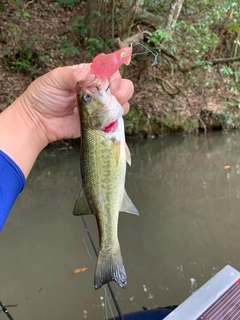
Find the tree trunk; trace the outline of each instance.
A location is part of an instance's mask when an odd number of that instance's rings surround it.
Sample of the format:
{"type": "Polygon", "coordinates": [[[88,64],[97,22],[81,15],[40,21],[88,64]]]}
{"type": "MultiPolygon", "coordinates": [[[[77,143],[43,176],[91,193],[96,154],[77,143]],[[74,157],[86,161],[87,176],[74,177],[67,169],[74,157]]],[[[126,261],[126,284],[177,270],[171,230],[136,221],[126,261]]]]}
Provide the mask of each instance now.
{"type": "Polygon", "coordinates": [[[171,30],[173,27],[173,25],[177,20],[180,14],[184,1],[185,0],[173,0],[171,5],[170,9],[166,26],[167,29],[171,30]]]}
{"type": "Polygon", "coordinates": [[[134,22],[136,13],[139,7],[139,4],[140,0],[134,0],[134,1],[132,5],[129,9],[124,19],[124,22],[121,34],[121,38],[125,39],[125,38],[129,37],[131,30],[131,28],[134,22]]]}
{"type": "MultiPolygon", "coordinates": [[[[102,0],[87,0],[85,6],[85,23],[88,29],[87,36],[89,38],[97,38],[102,37],[100,38],[106,39],[106,36],[111,37],[111,35],[106,35],[106,33],[107,23],[105,18],[110,11],[111,13],[111,3],[108,3],[102,0]]],[[[111,31],[111,30],[108,25],[108,31],[112,32],[111,31]]]]}
{"type": "Polygon", "coordinates": [[[166,21],[165,17],[156,15],[156,14],[151,13],[146,10],[139,7],[140,8],[137,8],[135,20],[138,21],[146,20],[147,21],[152,25],[156,27],[163,26],[165,25],[166,21]],[[144,19],[143,17],[144,15],[144,19]]]}

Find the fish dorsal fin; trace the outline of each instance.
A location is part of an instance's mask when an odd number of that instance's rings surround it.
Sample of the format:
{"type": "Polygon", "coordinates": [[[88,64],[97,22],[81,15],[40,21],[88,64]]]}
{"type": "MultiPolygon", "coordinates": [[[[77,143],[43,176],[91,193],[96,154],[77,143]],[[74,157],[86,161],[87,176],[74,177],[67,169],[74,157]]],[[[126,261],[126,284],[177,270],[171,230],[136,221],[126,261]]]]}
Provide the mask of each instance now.
{"type": "Polygon", "coordinates": [[[127,194],[125,190],[124,189],[124,194],[122,204],[120,210],[121,212],[125,212],[137,215],[139,215],[138,211],[127,194]]]}
{"type": "Polygon", "coordinates": [[[131,166],[131,155],[130,151],[126,142],[125,143],[125,154],[127,163],[131,166]]]}
{"type": "Polygon", "coordinates": [[[77,215],[75,216],[82,215],[87,215],[92,214],[91,210],[88,203],[83,190],[80,193],[78,198],[75,204],[73,211],[73,215],[77,215]]]}
{"type": "Polygon", "coordinates": [[[118,165],[120,156],[120,142],[117,142],[113,141],[113,155],[117,165],[118,165]]]}

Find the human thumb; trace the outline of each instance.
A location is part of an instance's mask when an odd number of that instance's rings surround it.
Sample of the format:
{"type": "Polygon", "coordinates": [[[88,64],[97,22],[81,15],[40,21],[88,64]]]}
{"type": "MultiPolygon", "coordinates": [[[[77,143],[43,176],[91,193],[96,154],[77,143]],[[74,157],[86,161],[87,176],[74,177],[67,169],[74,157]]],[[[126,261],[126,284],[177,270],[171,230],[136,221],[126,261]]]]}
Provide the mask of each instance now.
{"type": "Polygon", "coordinates": [[[57,68],[49,72],[48,77],[45,77],[44,79],[46,83],[44,84],[48,85],[53,86],[60,89],[69,91],[76,90],[76,84],[79,80],[83,80],[86,76],[90,69],[90,64],[85,64],[84,62],[84,64],[62,67],[57,68]]]}

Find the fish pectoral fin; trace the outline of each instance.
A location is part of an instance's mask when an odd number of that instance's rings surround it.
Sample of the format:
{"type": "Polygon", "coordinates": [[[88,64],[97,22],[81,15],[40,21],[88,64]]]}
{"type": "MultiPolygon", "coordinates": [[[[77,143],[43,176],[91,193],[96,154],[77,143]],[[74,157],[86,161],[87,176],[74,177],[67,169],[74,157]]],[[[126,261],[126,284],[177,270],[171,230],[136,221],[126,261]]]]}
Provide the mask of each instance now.
{"type": "Polygon", "coordinates": [[[130,151],[126,142],[125,143],[125,154],[127,163],[131,166],[131,155],[130,151]]]}
{"type": "Polygon", "coordinates": [[[75,216],[82,215],[87,215],[92,214],[91,210],[88,203],[83,190],[80,193],[78,198],[75,204],[73,211],[73,215],[77,215],[75,216]]]}
{"type": "Polygon", "coordinates": [[[122,204],[120,210],[121,212],[125,212],[137,215],[139,215],[137,208],[136,208],[127,194],[125,190],[124,193],[122,204]]]}
{"type": "Polygon", "coordinates": [[[113,155],[117,165],[118,165],[120,156],[120,142],[117,142],[113,141],[113,155]]]}

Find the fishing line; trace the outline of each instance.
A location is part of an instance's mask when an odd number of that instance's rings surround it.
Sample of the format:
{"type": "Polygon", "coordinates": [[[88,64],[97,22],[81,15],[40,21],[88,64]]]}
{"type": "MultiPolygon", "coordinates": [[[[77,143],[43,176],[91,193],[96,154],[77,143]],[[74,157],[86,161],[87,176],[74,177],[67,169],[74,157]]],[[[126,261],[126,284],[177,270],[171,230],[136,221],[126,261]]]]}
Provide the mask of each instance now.
{"type": "Polygon", "coordinates": [[[132,56],[140,55],[144,54],[148,54],[148,52],[152,53],[153,57],[154,55],[154,60],[151,65],[153,66],[157,64],[158,63],[157,59],[159,54],[157,51],[153,50],[152,50],[146,46],[141,43],[136,43],[131,46],[133,47],[137,45],[140,45],[141,46],[147,50],[147,52],[145,52],[133,53],[132,56]]]}
{"type": "MultiPolygon", "coordinates": [[[[104,286],[103,290],[104,288],[104,299],[105,297],[104,301],[104,305],[107,306],[107,296],[106,287],[104,286]]],[[[108,319],[108,309],[106,306],[105,311],[105,316],[106,320],[108,319]]]]}
{"type": "Polygon", "coordinates": [[[115,319],[112,308],[108,295],[106,293],[106,298],[109,309],[113,319],[115,320],[115,319]]]}
{"type": "MultiPolygon", "coordinates": [[[[120,320],[124,320],[124,318],[119,306],[118,302],[117,301],[111,286],[110,283],[108,283],[106,284],[109,290],[115,306],[117,310],[120,320]]],[[[88,236],[89,239],[92,247],[96,255],[97,258],[98,254],[98,253],[93,241],[92,237],[91,236],[85,220],[83,216],[81,215],[80,217],[84,226],[85,231],[88,236]]]]}
{"type": "Polygon", "coordinates": [[[93,262],[93,260],[90,252],[87,244],[84,238],[83,239],[83,240],[86,250],[91,261],[93,262]]]}
{"type": "Polygon", "coordinates": [[[8,309],[3,305],[1,301],[0,302],[0,307],[2,310],[7,316],[10,320],[14,320],[10,314],[9,313],[8,309]]]}
{"type": "MultiPolygon", "coordinates": [[[[86,222],[83,216],[81,214],[80,218],[84,228],[84,231],[87,235],[91,244],[93,250],[97,258],[98,255],[98,252],[96,248],[90,233],[86,222]]],[[[124,318],[119,305],[117,301],[112,288],[110,284],[111,283],[108,283],[106,284],[109,290],[115,306],[118,313],[119,317],[120,320],[124,320],[124,318]]],[[[76,200],[77,200],[75,196],[71,187],[70,187],[72,194],[76,202],[76,200]]],[[[105,290],[105,287],[104,288],[105,290]]]]}

